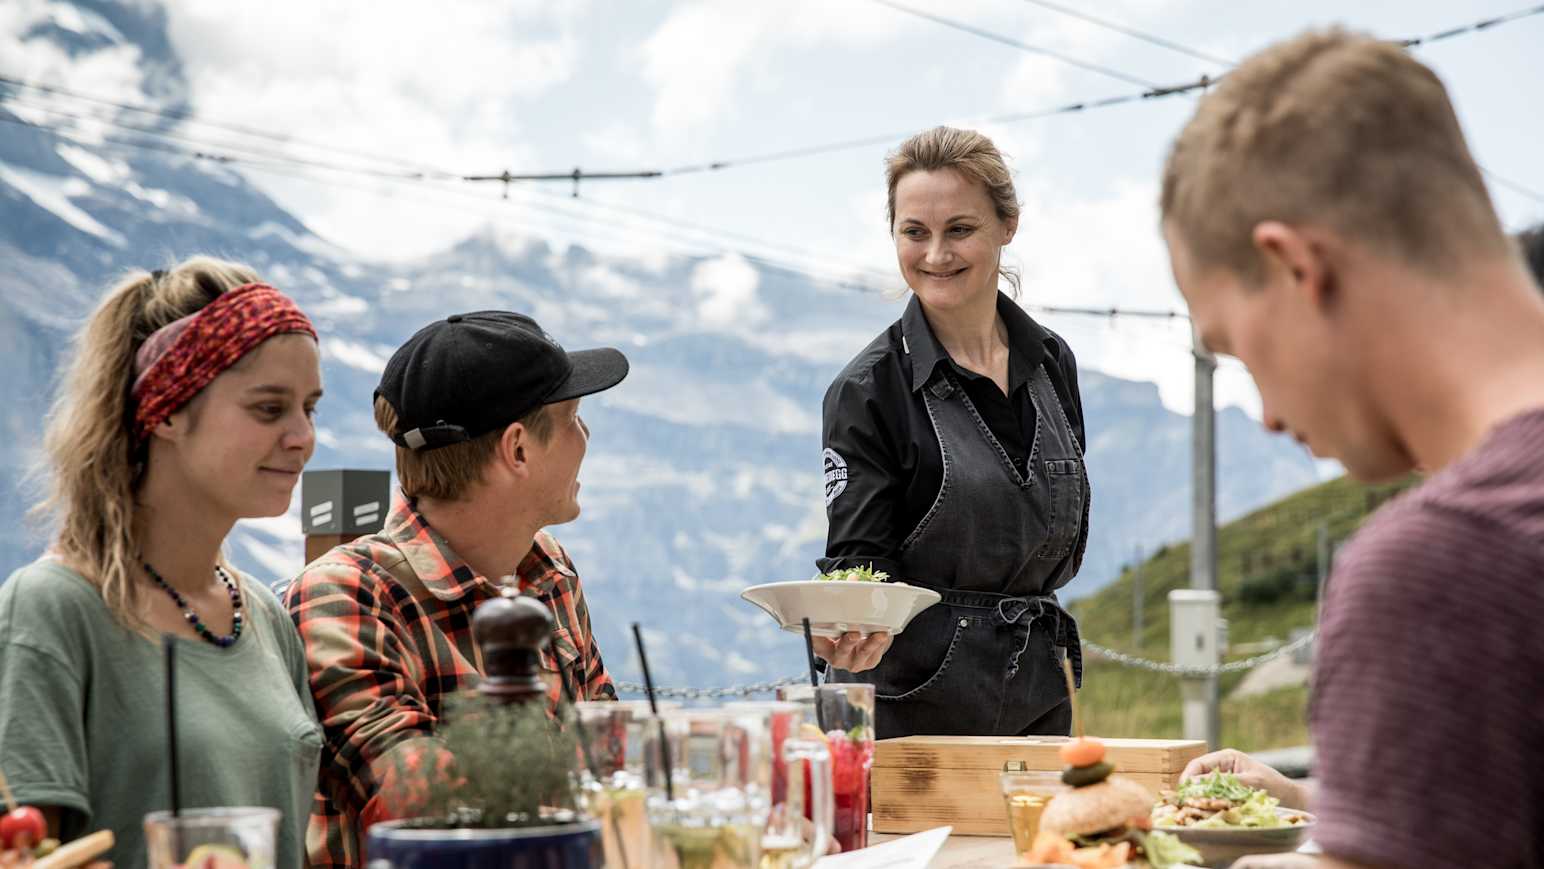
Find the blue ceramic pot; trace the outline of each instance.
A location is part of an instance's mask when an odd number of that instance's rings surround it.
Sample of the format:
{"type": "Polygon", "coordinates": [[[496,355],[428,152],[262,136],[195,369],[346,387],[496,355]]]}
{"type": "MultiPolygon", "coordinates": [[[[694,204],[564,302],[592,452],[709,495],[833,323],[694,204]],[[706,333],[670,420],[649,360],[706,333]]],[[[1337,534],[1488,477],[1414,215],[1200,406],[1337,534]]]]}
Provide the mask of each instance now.
{"type": "Polygon", "coordinates": [[[404,827],[403,820],[372,825],[368,834],[368,869],[603,869],[604,863],[599,822],[592,820],[524,828],[474,829],[441,829],[404,827]]]}

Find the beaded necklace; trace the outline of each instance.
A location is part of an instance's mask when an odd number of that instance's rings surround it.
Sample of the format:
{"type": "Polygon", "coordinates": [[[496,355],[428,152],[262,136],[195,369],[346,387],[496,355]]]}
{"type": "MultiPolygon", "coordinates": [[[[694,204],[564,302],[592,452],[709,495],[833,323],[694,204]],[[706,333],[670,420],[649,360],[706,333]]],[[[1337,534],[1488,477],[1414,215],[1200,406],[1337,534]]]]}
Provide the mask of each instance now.
{"type": "Polygon", "coordinates": [[[143,566],[155,583],[170,595],[178,607],[182,609],[184,617],[204,640],[220,648],[232,646],[240,636],[243,623],[242,604],[239,591],[233,578],[219,564],[214,567],[216,575],[226,586],[234,609],[232,631],[229,635],[221,636],[211,632],[194,610],[189,607],[185,598],[162,577],[147,561],[143,566]]]}

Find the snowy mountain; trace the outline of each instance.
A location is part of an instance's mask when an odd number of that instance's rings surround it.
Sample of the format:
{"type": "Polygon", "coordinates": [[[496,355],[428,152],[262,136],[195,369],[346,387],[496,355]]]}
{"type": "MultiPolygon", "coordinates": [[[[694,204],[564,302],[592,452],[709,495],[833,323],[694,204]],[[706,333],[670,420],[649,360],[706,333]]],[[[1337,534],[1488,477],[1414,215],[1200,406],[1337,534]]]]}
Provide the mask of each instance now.
{"type": "MultiPolygon", "coordinates": [[[[320,410],[316,468],[387,468],[392,455],[370,419],[370,395],[386,358],[416,327],[452,312],[499,306],[529,312],[570,348],[610,344],[626,351],[633,371],[622,387],[584,402],[594,439],[584,470],[584,516],[555,531],[578,563],[609,664],[619,678],[638,678],[626,626],[635,619],[651,630],[656,678],[667,684],[720,685],[797,673],[802,647],[737,595],[748,584],[808,576],[825,538],[818,425],[821,394],[846,360],[899,314],[902,303],[824,285],[740,253],[634,261],[575,246],[562,249],[493,227],[419,262],[381,263],[354,256],[319,237],[234,170],[173,148],[150,149],[57,113],[79,105],[0,85],[0,345],[7,349],[0,387],[0,486],[18,495],[0,504],[0,577],[37,555],[47,535],[23,518],[34,496],[27,480],[48,399],[70,333],[110,280],[124,268],[157,267],[198,251],[244,260],[297,299],[316,321],[322,340],[327,396],[320,410]]],[[[1090,436],[1094,537],[1072,595],[1090,593],[1109,581],[1138,545],[1149,548],[1188,535],[1189,420],[1164,409],[1155,386],[1084,372],[1082,384],[1090,436]]],[[[186,85],[159,8],[147,3],[44,4],[18,35],[24,44],[60,57],[65,69],[128,63],[140,82],[129,102],[186,110],[186,85]]],[[[1315,481],[1315,467],[1299,449],[1269,436],[1236,408],[1219,414],[1221,513],[1231,517],[1315,481]]],[[[296,572],[303,559],[297,512],[279,519],[241,523],[228,545],[237,563],[257,576],[278,580],[296,572]]]]}

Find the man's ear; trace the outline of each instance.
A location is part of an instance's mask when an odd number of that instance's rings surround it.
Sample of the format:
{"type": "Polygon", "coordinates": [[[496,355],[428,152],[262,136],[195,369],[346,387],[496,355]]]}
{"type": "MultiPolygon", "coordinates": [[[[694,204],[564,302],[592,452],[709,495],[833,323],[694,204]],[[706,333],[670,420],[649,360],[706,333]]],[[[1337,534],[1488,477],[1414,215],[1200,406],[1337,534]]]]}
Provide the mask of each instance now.
{"type": "Polygon", "coordinates": [[[1330,297],[1332,292],[1331,270],[1325,250],[1318,240],[1301,228],[1278,221],[1265,221],[1256,225],[1252,234],[1252,240],[1263,265],[1262,285],[1283,283],[1294,291],[1304,295],[1304,300],[1316,308],[1326,307],[1333,301],[1330,297]]]}
{"type": "Polygon", "coordinates": [[[497,450],[497,459],[512,474],[518,477],[528,476],[530,472],[529,451],[530,433],[522,423],[516,422],[506,426],[502,433],[497,450]]]}

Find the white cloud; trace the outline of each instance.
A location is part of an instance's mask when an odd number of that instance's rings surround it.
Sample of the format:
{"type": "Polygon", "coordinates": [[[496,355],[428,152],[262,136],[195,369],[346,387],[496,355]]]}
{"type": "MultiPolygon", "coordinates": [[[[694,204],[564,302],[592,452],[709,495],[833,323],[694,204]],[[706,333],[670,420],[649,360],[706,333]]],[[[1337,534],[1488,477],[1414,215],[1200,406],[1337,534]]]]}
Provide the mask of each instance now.
{"type": "MultiPolygon", "coordinates": [[[[396,0],[363,4],[255,4],[233,0],[172,3],[169,12],[172,41],[185,63],[196,109],[204,116],[260,127],[333,148],[386,157],[381,167],[428,166],[466,173],[499,171],[535,162],[523,104],[571,78],[582,59],[576,17],[587,4],[479,1],[427,5],[396,0]]],[[[407,256],[428,252],[464,234],[481,221],[475,208],[424,220],[422,194],[396,184],[335,175],[330,180],[354,187],[355,194],[339,196],[338,188],[253,171],[253,177],[305,217],[314,230],[345,245],[407,256]]],[[[321,155],[293,143],[290,152],[332,162],[371,163],[370,158],[321,155]]]]}
{"type": "Polygon", "coordinates": [[[588,289],[592,289],[600,295],[617,299],[633,300],[641,296],[643,291],[639,282],[604,264],[596,264],[584,268],[577,277],[577,281],[588,289]]]}
{"type": "Polygon", "coordinates": [[[322,347],[325,356],[338,361],[345,365],[373,374],[378,374],[384,370],[388,360],[379,350],[360,343],[334,337],[324,338],[322,347]]]}
{"type": "Polygon", "coordinates": [[[740,70],[759,38],[772,7],[768,4],[739,4],[695,3],[678,8],[643,45],[644,76],[659,89],[652,120],[657,131],[684,130],[706,122],[722,110],[734,92],[740,70]]]}
{"type": "Polygon", "coordinates": [[[656,133],[667,140],[685,141],[688,134],[712,121],[734,116],[733,105],[747,87],[762,91],[774,90],[783,75],[780,66],[789,61],[785,48],[796,52],[818,47],[874,47],[891,39],[905,24],[901,17],[857,3],[833,3],[822,0],[793,0],[781,3],[690,2],[679,4],[641,46],[644,77],[657,89],[652,121],[656,133]]]}
{"type": "MultiPolygon", "coordinates": [[[[120,41],[118,32],[96,14],[61,3],[38,0],[8,0],[0,5],[0,75],[47,85],[65,85],[113,101],[140,102],[143,79],[140,48],[120,41]],[[33,26],[49,22],[69,31],[103,36],[116,42],[81,55],[73,57],[52,39],[22,39],[33,26]]],[[[16,115],[37,124],[69,131],[73,136],[87,142],[101,142],[107,129],[96,121],[71,119],[46,109],[55,108],[79,114],[81,107],[77,101],[31,90],[15,91],[7,89],[3,101],[16,115]]]]}
{"type": "Polygon", "coordinates": [[[697,298],[697,312],[700,322],[707,328],[730,330],[753,327],[765,320],[769,313],[756,294],[760,280],[758,271],[739,254],[727,254],[721,257],[698,264],[693,273],[691,286],[697,298]]]}

